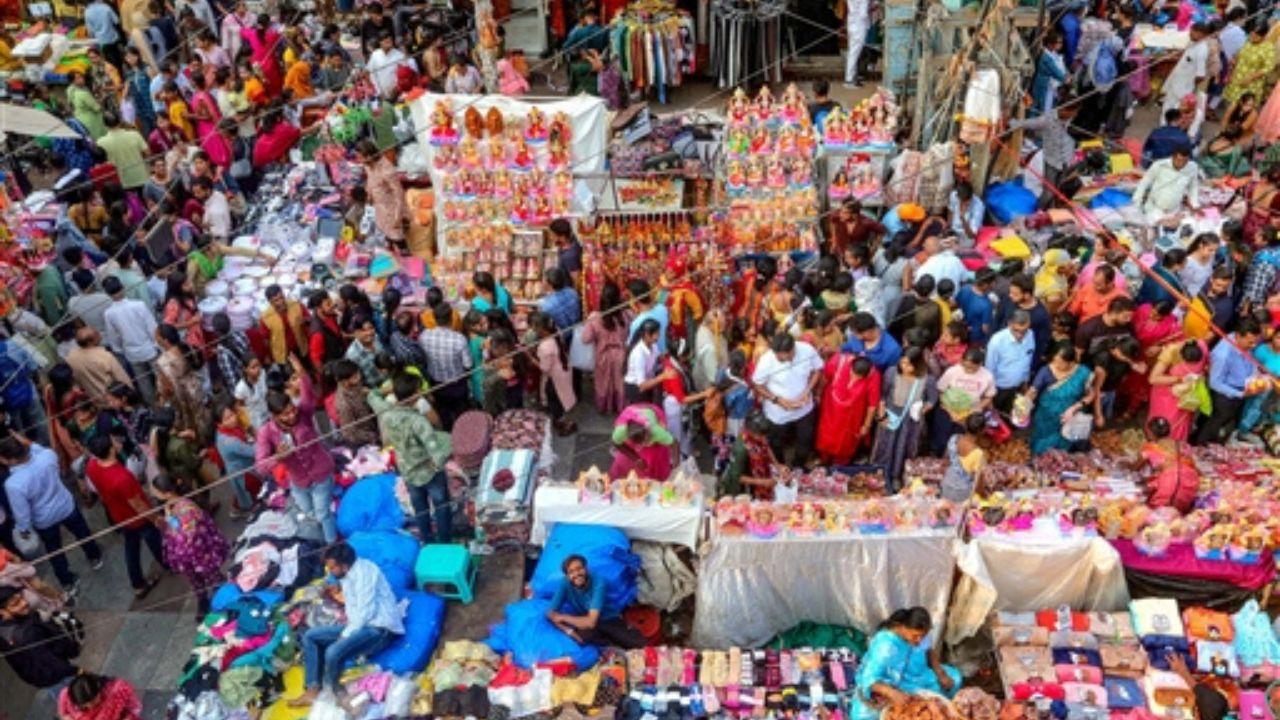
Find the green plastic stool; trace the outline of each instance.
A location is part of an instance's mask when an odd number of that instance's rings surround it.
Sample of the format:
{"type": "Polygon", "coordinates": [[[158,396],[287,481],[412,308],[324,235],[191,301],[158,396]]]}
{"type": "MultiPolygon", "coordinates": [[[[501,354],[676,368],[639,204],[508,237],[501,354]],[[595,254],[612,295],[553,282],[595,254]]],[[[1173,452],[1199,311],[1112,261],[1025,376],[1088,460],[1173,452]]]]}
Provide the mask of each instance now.
{"type": "Polygon", "coordinates": [[[429,584],[452,586],[453,590],[449,592],[438,592],[441,597],[459,600],[466,605],[473,601],[473,590],[477,567],[465,545],[456,544],[429,544],[422,547],[415,563],[415,579],[420,590],[429,584]]]}

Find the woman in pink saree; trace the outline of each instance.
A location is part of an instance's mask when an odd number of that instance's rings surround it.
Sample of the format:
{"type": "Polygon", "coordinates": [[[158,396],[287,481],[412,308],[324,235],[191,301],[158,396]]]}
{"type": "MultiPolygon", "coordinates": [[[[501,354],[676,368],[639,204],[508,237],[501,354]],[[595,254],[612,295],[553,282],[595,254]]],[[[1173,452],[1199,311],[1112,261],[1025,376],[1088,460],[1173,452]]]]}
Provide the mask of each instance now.
{"type": "Polygon", "coordinates": [[[219,138],[217,128],[221,115],[217,102],[209,90],[208,82],[203,74],[197,74],[191,78],[194,91],[191,98],[189,118],[194,122],[197,141],[207,153],[209,144],[218,142],[219,138]]]}
{"type": "Polygon", "coordinates": [[[1171,440],[1180,441],[1186,440],[1194,423],[1197,409],[1183,409],[1190,402],[1183,402],[1191,383],[1190,376],[1205,377],[1208,357],[1207,345],[1202,340],[1191,340],[1180,345],[1174,344],[1167,347],[1157,360],[1149,376],[1151,390],[1148,413],[1148,423],[1155,418],[1162,418],[1168,422],[1171,440]]]}
{"type": "Polygon", "coordinates": [[[624,478],[634,470],[641,477],[658,481],[667,481],[672,471],[672,448],[675,440],[666,428],[665,417],[661,409],[649,403],[638,403],[629,406],[620,414],[613,429],[612,440],[615,447],[614,457],[609,473],[611,479],[618,480],[624,478]]]}
{"type": "Polygon", "coordinates": [[[269,16],[264,13],[258,16],[256,26],[241,28],[242,37],[249,47],[253,64],[261,70],[268,97],[273,98],[280,96],[283,85],[283,72],[276,52],[282,41],[281,35],[272,27],[269,16]]]}

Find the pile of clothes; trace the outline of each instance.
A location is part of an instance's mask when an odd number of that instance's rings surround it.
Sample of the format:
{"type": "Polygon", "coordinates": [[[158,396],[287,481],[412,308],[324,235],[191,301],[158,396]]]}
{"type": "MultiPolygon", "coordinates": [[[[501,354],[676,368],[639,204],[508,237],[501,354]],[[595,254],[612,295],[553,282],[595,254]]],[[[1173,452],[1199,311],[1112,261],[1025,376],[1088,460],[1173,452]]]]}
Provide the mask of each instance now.
{"type": "Polygon", "coordinates": [[[227,601],[234,593],[229,591],[221,592],[214,598],[214,611],[208,614],[198,627],[194,648],[179,680],[180,693],[172,702],[171,707],[177,720],[201,720],[212,717],[229,717],[230,710],[261,706],[284,690],[281,675],[299,656],[297,638],[283,611],[283,594],[278,591],[261,590],[227,601]]]}

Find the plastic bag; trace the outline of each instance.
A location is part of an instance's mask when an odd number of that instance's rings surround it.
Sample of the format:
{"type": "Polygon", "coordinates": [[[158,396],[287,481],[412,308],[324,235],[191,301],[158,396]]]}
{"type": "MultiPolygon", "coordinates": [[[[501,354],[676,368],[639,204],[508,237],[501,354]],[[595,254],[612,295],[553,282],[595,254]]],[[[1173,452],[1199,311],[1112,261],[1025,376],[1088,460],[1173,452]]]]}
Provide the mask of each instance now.
{"type": "Polygon", "coordinates": [[[33,531],[19,532],[13,534],[13,538],[15,546],[21,556],[27,560],[31,560],[39,556],[42,546],[39,536],[33,531]]]}
{"type": "Polygon", "coordinates": [[[407,594],[408,604],[404,619],[405,633],[394,640],[392,644],[369,660],[386,671],[398,674],[421,672],[426,666],[436,647],[443,624],[446,605],[442,598],[428,592],[411,592],[407,594]]]}
{"type": "Polygon", "coordinates": [[[505,611],[504,622],[494,627],[489,638],[484,641],[498,654],[512,653],[514,663],[526,669],[538,664],[567,657],[580,670],[592,667],[599,659],[599,649],[593,646],[579,644],[552,624],[545,616],[550,606],[547,600],[526,600],[508,605],[505,611]]]}
{"type": "Polygon", "coordinates": [[[393,591],[399,595],[400,591],[414,586],[415,570],[419,546],[416,540],[410,535],[402,531],[394,532],[357,532],[348,537],[349,544],[355,551],[358,557],[370,560],[382,571],[393,591]]]}
{"type": "Polygon", "coordinates": [[[637,580],[640,561],[630,550],[630,541],[621,530],[611,527],[560,523],[552,528],[530,582],[535,598],[551,599],[565,578],[560,564],[570,555],[577,554],[585,557],[591,576],[606,586],[605,607],[619,611],[634,603],[637,593],[637,580]]]}
{"type": "Polygon", "coordinates": [[[396,676],[392,680],[384,701],[383,710],[385,717],[401,717],[409,715],[413,699],[418,690],[418,686],[415,680],[406,677],[396,676]]]}
{"type": "Polygon", "coordinates": [[[572,367],[579,370],[590,372],[594,370],[595,350],[594,345],[583,342],[582,337],[584,326],[578,325],[573,332],[569,353],[569,360],[572,367]]]}
{"type": "Polygon", "coordinates": [[[1062,428],[1061,433],[1064,438],[1072,442],[1081,442],[1087,440],[1090,436],[1093,425],[1093,418],[1092,414],[1083,412],[1077,412],[1069,418],[1062,428]]]}

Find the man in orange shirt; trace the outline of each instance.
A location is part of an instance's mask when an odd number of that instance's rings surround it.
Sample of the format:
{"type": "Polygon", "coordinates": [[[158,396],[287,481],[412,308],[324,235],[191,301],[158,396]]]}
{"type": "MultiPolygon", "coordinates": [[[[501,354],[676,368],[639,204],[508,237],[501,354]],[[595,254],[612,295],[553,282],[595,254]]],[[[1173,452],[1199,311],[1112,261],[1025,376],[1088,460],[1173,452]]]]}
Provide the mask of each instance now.
{"type": "Polygon", "coordinates": [[[1104,313],[1112,300],[1127,294],[1116,285],[1116,269],[1108,264],[1100,264],[1094,273],[1091,282],[1078,288],[1068,303],[1067,311],[1077,316],[1081,325],[1091,319],[1104,313]]]}

